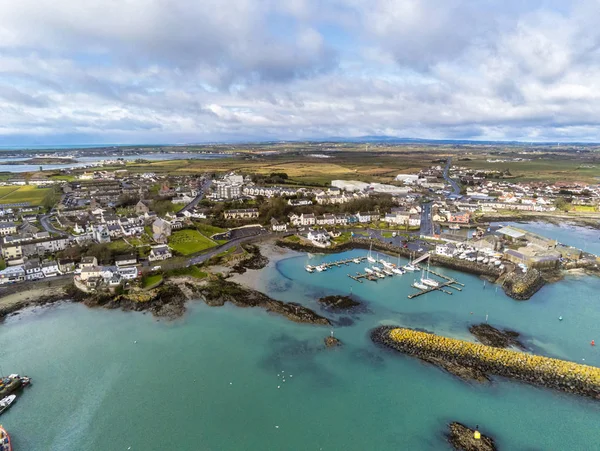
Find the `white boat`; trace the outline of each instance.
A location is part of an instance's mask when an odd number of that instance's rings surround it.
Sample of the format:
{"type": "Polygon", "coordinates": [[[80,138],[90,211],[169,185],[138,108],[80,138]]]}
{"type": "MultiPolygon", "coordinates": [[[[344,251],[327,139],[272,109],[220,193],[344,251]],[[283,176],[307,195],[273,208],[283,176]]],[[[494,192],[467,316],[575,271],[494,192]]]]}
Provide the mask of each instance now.
{"type": "Polygon", "coordinates": [[[499,260],[495,260],[494,263],[495,266],[499,266],[501,265],[501,261],[499,260]]]}
{"type": "Polygon", "coordinates": [[[306,271],[310,273],[313,273],[315,268],[310,265],[306,265],[305,268],[306,271]]]}
{"type": "Polygon", "coordinates": [[[392,272],[399,275],[403,275],[404,273],[405,272],[401,269],[396,267],[397,268],[392,268],[392,272]]]}
{"type": "Polygon", "coordinates": [[[372,244],[371,244],[367,258],[367,260],[371,263],[375,263],[376,261],[376,259],[372,257],[372,244]]]}
{"type": "Polygon", "coordinates": [[[478,256],[477,259],[478,262],[482,262],[483,261],[485,257],[481,256],[478,256]]]}
{"type": "Polygon", "coordinates": [[[404,268],[407,271],[413,272],[417,269],[413,265],[409,263],[410,264],[405,265],[404,268]]]}
{"type": "Polygon", "coordinates": [[[16,395],[13,394],[5,397],[0,400],[0,414],[1,414],[10,407],[12,403],[16,400],[16,395]]]}
{"type": "Polygon", "coordinates": [[[433,287],[437,287],[439,286],[439,282],[429,278],[423,278],[422,277],[421,282],[427,286],[433,287]]]}
{"type": "Polygon", "coordinates": [[[364,268],[364,269],[366,273],[371,274],[374,272],[373,270],[367,267],[364,268]]]}
{"type": "Polygon", "coordinates": [[[389,269],[385,268],[384,267],[383,272],[389,276],[393,276],[394,273],[389,269]]]}
{"type": "Polygon", "coordinates": [[[384,260],[380,260],[380,261],[384,267],[390,269],[394,268],[394,266],[393,264],[389,262],[384,260]]]}
{"type": "Polygon", "coordinates": [[[412,285],[413,287],[418,289],[425,290],[429,288],[428,286],[418,282],[414,281],[414,283],[412,285]]]}
{"type": "Polygon", "coordinates": [[[502,264],[499,265],[501,266],[497,267],[501,270],[505,269],[504,268],[504,265],[502,264]]]}
{"type": "Polygon", "coordinates": [[[374,265],[372,265],[372,269],[378,272],[380,272],[383,270],[379,267],[374,265]]]}
{"type": "Polygon", "coordinates": [[[353,261],[354,263],[359,264],[361,263],[361,260],[358,258],[357,258],[353,259],[353,261]]]}
{"type": "Polygon", "coordinates": [[[386,275],[381,272],[375,272],[375,276],[376,274],[379,278],[383,278],[382,279],[386,277],[386,275]]]}
{"type": "Polygon", "coordinates": [[[489,262],[489,258],[484,258],[482,262],[484,264],[488,264],[489,262]]]}
{"type": "Polygon", "coordinates": [[[326,268],[321,265],[319,265],[314,268],[319,272],[321,272],[325,270],[326,268]]]}

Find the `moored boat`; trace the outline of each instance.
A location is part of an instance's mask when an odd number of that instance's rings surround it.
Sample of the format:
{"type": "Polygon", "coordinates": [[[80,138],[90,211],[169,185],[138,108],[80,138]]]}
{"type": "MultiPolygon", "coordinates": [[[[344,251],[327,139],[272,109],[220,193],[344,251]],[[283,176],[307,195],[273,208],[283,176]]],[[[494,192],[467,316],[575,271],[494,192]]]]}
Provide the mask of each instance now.
{"type": "Polygon", "coordinates": [[[3,427],[4,426],[0,425],[0,451],[13,451],[10,435],[8,433],[3,427]]]}
{"type": "Polygon", "coordinates": [[[392,269],[392,272],[399,275],[405,274],[403,273],[405,272],[401,269],[397,267],[396,267],[392,269]]]}
{"type": "Polygon", "coordinates": [[[306,265],[305,268],[306,271],[310,273],[313,273],[314,271],[314,267],[310,265],[306,265]]]}
{"type": "Polygon", "coordinates": [[[426,290],[430,288],[428,286],[418,282],[414,281],[413,285],[412,286],[417,289],[426,290]]]}
{"type": "Polygon", "coordinates": [[[373,270],[367,267],[364,268],[364,269],[366,273],[371,274],[374,272],[373,270]]]}
{"type": "Polygon", "coordinates": [[[16,395],[13,394],[3,398],[0,401],[0,414],[4,413],[14,402],[16,399],[16,395]]]}
{"type": "Polygon", "coordinates": [[[405,264],[404,269],[407,271],[413,272],[417,269],[410,263],[406,265],[405,264]]]}

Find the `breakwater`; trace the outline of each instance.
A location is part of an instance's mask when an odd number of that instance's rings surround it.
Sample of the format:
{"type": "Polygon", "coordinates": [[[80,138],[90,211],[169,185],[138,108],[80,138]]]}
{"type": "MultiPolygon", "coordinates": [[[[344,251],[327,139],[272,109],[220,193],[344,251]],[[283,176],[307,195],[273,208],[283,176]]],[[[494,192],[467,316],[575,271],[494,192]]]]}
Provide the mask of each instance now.
{"type": "Polygon", "coordinates": [[[510,350],[496,348],[480,344],[440,336],[430,333],[389,326],[381,326],[371,331],[371,338],[374,342],[382,344],[403,353],[431,362],[440,362],[443,367],[445,363],[474,370],[485,375],[497,375],[557,390],[589,397],[600,400],[600,368],[583,365],[572,362],[510,350]]]}
{"type": "Polygon", "coordinates": [[[518,300],[528,300],[546,283],[540,271],[536,269],[529,269],[526,274],[519,271],[514,271],[508,274],[502,283],[502,286],[506,294],[512,298],[518,300]]]}

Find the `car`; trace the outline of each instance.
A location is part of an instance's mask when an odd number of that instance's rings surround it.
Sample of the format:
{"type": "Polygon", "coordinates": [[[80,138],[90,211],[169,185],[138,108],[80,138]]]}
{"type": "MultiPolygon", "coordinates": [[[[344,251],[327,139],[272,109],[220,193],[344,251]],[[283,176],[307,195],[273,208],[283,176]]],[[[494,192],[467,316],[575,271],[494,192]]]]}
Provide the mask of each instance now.
{"type": "Polygon", "coordinates": [[[421,248],[420,246],[418,249],[418,252],[422,252],[423,250],[422,246],[421,248]]]}
{"type": "Polygon", "coordinates": [[[159,265],[157,265],[151,268],[152,271],[157,271],[161,269],[161,266],[159,265]]]}

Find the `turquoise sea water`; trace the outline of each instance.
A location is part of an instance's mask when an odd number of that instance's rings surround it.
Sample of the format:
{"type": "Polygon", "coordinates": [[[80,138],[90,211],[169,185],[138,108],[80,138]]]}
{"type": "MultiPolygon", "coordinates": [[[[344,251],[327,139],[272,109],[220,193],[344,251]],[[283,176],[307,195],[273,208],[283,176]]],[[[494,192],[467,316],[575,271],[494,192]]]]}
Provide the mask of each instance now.
{"type": "Polygon", "coordinates": [[[494,436],[502,450],[596,450],[600,439],[600,403],[502,379],[486,385],[466,383],[434,367],[372,345],[367,331],[380,324],[396,324],[423,328],[442,334],[471,340],[466,326],[488,319],[491,324],[520,331],[534,352],[600,365],[600,350],[589,345],[591,339],[600,340],[598,297],[600,279],[584,276],[545,287],[528,302],[517,302],[473,276],[437,268],[466,284],[464,291],[450,296],[437,292],[409,300],[411,274],[360,285],[346,276],[365,265],[336,268],[324,273],[309,274],[302,269],[307,262],[317,263],[366,253],[353,250],[344,254],[312,257],[295,254],[248,276],[252,283],[277,299],[300,302],[318,310],[315,299],[327,293],[351,293],[365,302],[368,312],[342,316],[353,325],[334,326],[334,334],[345,343],[342,348],[324,349],[323,342],[330,328],[296,324],[258,309],[245,309],[229,306],[210,308],[199,302],[190,304],[189,313],[176,322],[158,322],[149,315],[90,309],[79,305],[61,304],[10,318],[0,327],[0,364],[5,374],[14,371],[32,375],[35,383],[0,420],[13,436],[16,450],[192,450],[450,450],[442,434],[447,423],[455,420],[480,426],[483,432],[494,436]]]}

